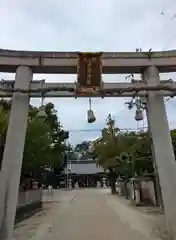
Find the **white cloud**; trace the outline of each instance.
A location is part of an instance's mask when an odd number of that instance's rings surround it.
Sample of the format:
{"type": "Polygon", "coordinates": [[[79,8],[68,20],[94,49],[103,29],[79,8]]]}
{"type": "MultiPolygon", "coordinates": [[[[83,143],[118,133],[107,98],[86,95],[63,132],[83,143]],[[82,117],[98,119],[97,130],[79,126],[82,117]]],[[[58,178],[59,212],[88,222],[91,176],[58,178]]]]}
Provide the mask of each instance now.
{"type": "MultiPolygon", "coordinates": [[[[138,46],[148,50],[151,47],[156,50],[161,50],[164,46],[167,48],[176,48],[175,42],[176,34],[175,26],[176,22],[172,20],[176,3],[175,1],[157,0],[135,0],[131,1],[125,0],[91,0],[87,1],[79,0],[72,1],[66,0],[35,1],[35,3],[29,0],[1,0],[0,7],[0,29],[1,33],[0,44],[1,48],[23,49],[34,50],[73,51],[77,50],[84,51],[97,51],[101,50],[108,51],[134,51],[138,46]],[[159,14],[164,6],[164,15],[159,14]]],[[[136,127],[137,125],[134,119],[134,111],[129,111],[124,105],[125,99],[93,99],[93,109],[95,109],[97,120],[96,124],[88,125],[86,121],[86,114],[88,103],[88,99],[46,99],[53,101],[57,109],[62,124],[68,129],[100,129],[105,123],[108,113],[115,115],[119,126],[123,128],[128,127],[136,127]]],[[[50,75],[43,74],[34,76],[35,80],[44,78],[48,81],[69,82],[67,81],[75,82],[76,76],[70,75],[68,76],[50,75]]],[[[74,143],[82,140],[91,139],[98,136],[99,132],[88,131],[86,132],[73,132],[71,138],[74,143]]],[[[172,103],[167,103],[168,116],[173,126],[175,117],[174,113],[175,107],[172,103]]],[[[112,76],[103,76],[104,81],[125,81],[124,76],[116,75],[112,76]]],[[[13,78],[15,76],[1,73],[1,77],[7,79],[13,78]]],[[[174,74],[164,74],[162,78],[174,77],[174,74]]],[[[40,100],[32,100],[37,104],[40,100]]],[[[140,127],[144,124],[140,122],[140,127]]]]}

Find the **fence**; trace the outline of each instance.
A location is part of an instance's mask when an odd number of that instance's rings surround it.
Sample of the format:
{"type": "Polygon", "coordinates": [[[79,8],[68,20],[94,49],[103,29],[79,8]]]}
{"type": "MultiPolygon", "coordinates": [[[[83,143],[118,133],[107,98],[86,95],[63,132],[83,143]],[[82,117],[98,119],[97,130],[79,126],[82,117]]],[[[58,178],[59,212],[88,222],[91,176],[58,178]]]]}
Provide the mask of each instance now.
{"type": "Polygon", "coordinates": [[[23,220],[28,217],[29,217],[38,211],[40,211],[42,208],[42,191],[39,189],[35,189],[37,190],[31,190],[19,193],[18,202],[17,206],[16,217],[15,221],[18,222],[22,221],[23,220]]]}
{"type": "MultiPolygon", "coordinates": [[[[144,178],[134,178],[127,184],[128,196],[131,200],[133,202],[136,204],[144,204],[156,206],[157,205],[156,200],[154,185],[153,181],[152,179],[143,177],[144,178]]],[[[122,183],[121,184],[124,188],[124,184],[122,183]]]]}
{"type": "Polygon", "coordinates": [[[19,208],[25,206],[29,204],[32,204],[37,202],[41,202],[42,200],[42,191],[39,189],[35,189],[37,190],[32,190],[21,192],[19,194],[17,208],[19,208]]]}

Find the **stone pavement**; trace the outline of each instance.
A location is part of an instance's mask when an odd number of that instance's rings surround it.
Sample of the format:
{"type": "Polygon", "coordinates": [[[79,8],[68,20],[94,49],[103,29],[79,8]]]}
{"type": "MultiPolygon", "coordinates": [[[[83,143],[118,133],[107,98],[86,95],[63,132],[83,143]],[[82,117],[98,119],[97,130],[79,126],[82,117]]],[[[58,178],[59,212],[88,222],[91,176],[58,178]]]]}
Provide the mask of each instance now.
{"type": "Polygon", "coordinates": [[[38,218],[39,225],[33,230],[33,234],[29,234],[24,236],[20,227],[15,232],[17,240],[25,239],[38,240],[59,240],[57,239],[66,240],[108,240],[156,240],[155,230],[154,232],[155,223],[158,217],[150,214],[141,213],[141,212],[127,205],[118,197],[110,195],[106,190],[87,189],[85,190],[63,191],[55,191],[55,197],[60,199],[60,202],[55,202],[45,215],[44,217],[38,218]],[[21,239],[20,236],[20,230],[21,232],[21,239]]]}

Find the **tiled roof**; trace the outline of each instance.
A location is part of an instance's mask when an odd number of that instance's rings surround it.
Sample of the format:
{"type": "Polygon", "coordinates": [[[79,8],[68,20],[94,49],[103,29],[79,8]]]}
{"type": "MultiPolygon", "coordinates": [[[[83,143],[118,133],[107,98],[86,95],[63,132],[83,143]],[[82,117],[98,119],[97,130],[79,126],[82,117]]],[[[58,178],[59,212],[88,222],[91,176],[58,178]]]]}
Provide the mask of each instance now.
{"type": "Polygon", "coordinates": [[[97,165],[95,161],[89,161],[83,160],[85,161],[77,161],[77,162],[75,161],[70,164],[68,164],[68,168],[72,167],[71,168],[71,173],[82,174],[95,174],[100,172],[104,172],[103,168],[102,168],[98,166],[97,165]]]}

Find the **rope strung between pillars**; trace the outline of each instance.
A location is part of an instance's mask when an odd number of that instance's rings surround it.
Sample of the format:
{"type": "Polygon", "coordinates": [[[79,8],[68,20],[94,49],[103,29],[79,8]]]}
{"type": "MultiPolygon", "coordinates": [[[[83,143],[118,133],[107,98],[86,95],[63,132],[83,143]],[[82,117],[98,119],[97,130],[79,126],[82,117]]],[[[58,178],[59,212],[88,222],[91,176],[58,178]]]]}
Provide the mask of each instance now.
{"type": "MultiPolygon", "coordinates": [[[[143,96],[147,96],[147,92],[150,91],[166,91],[171,92],[167,95],[173,97],[175,94],[176,90],[176,86],[175,82],[171,79],[167,79],[167,83],[162,83],[154,85],[143,83],[138,84],[138,81],[137,81],[133,79],[132,86],[123,86],[123,88],[120,84],[119,87],[109,88],[105,88],[105,84],[102,84],[104,83],[100,81],[100,86],[98,87],[90,86],[92,87],[81,87],[79,86],[79,82],[74,85],[70,86],[69,85],[67,86],[62,84],[59,86],[48,87],[46,86],[43,81],[42,87],[32,88],[28,89],[18,88],[14,88],[14,81],[13,81],[9,83],[1,79],[0,82],[0,92],[5,93],[9,93],[14,94],[12,93],[36,94],[43,93],[45,94],[51,92],[65,92],[74,93],[72,94],[76,96],[78,95],[87,97],[91,96],[104,97],[114,97],[119,96],[125,94],[132,93],[133,97],[137,96],[138,93],[142,92],[143,96]]],[[[79,72],[80,64],[78,64],[78,79],[79,77],[79,72]]],[[[102,69],[101,65],[99,69],[102,69]]]]}
{"type": "Polygon", "coordinates": [[[20,88],[12,88],[6,87],[8,88],[2,87],[0,87],[0,91],[2,92],[13,93],[36,93],[41,92],[45,93],[50,92],[58,92],[56,91],[66,92],[79,93],[96,94],[94,95],[99,94],[106,96],[114,96],[117,94],[121,94],[130,92],[134,92],[134,95],[142,91],[146,91],[146,95],[147,95],[147,91],[170,91],[171,93],[170,95],[174,94],[176,91],[176,86],[171,83],[167,84],[165,84],[149,85],[145,84],[138,86],[137,87],[135,83],[134,86],[135,87],[115,88],[111,89],[105,88],[107,89],[100,88],[96,89],[98,88],[92,89],[94,88],[89,89],[89,88],[84,91],[79,89],[76,89],[76,85],[75,83],[75,87],[47,87],[31,89],[28,90],[20,88]]]}

